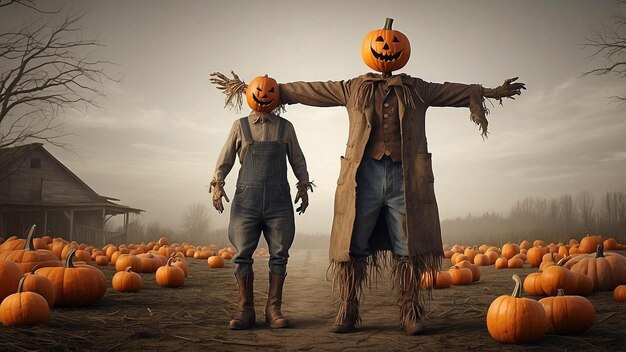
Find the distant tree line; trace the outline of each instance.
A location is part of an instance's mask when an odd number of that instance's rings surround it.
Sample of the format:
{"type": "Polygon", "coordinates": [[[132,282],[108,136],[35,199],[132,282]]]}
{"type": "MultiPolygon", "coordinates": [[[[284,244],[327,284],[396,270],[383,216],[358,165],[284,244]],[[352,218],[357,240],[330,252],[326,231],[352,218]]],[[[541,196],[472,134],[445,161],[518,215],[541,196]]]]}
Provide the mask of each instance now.
{"type": "Polygon", "coordinates": [[[470,214],[464,218],[449,219],[442,221],[442,234],[444,242],[452,244],[489,244],[500,245],[507,242],[520,242],[525,239],[531,241],[535,239],[540,239],[550,242],[566,242],[571,238],[579,239],[587,233],[603,235],[613,237],[621,243],[626,242],[626,194],[622,192],[608,192],[597,201],[588,191],[584,191],[574,196],[568,194],[553,198],[526,198],[519,200],[512,206],[507,216],[493,212],[478,216],[470,214]]]}
{"type": "MultiPolygon", "coordinates": [[[[227,229],[211,229],[209,213],[209,207],[201,203],[197,203],[189,206],[183,215],[180,225],[176,230],[160,224],[159,222],[143,223],[141,217],[135,217],[128,224],[128,234],[127,239],[128,243],[138,243],[156,241],[161,237],[167,237],[170,243],[189,243],[202,246],[213,244],[223,247],[230,246],[227,229]]],[[[305,249],[323,249],[328,248],[329,238],[328,234],[304,234],[296,233],[292,248],[296,249],[300,248],[305,249]]],[[[258,246],[267,248],[267,244],[262,235],[258,246]]],[[[123,227],[117,227],[116,232],[123,232],[123,227]]]]}

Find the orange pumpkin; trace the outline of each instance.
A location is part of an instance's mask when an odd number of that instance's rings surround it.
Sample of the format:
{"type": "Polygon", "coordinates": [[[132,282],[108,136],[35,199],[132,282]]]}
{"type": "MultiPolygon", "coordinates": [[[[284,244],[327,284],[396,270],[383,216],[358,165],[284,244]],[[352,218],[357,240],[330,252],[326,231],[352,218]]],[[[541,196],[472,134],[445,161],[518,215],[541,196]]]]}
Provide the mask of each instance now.
{"type": "MultiPolygon", "coordinates": [[[[435,283],[435,289],[442,289],[449,288],[452,284],[452,279],[450,273],[446,271],[437,272],[435,283]]],[[[429,272],[427,272],[422,275],[420,286],[425,289],[431,289],[433,284],[432,279],[432,274],[429,272]]]]}
{"type": "Polygon", "coordinates": [[[135,255],[129,254],[122,254],[116,259],[115,265],[116,271],[124,271],[128,266],[132,266],[133,271],[138,272],[142,272],[143,268],[141,259],[135,255]]]}
{"type": "Polygon", "coordinates": [[[517,254],[520,253],[520,247],[516,244],[512,243],[508,243],[502,246],[502,254],[505,258],[510,259],[517,254]]]}
{"type": "Polygon", "coordinates": [[[172,261],[172,265],[176,267],[178,267],[182,269],[186,279],[188,276],[189,268],[187,263],[185,260],[178,257],[171,257],[175,259],[172,261]]]}
{"type": "Polygon", "coordinates": [[[32,225],[28,232],[24,249],[17,249],[5,252],[0,255],[0,259],[11,261],[17,264],[21,271],[25,273],[31,271],[34,266],[41,262],[47,262],[49,266],[60,266],[62,265],[60,261],[52,251],[45,249],[36,249],[33,242],[33,235],[36,226],[32,225]]]}
{"type": "Polygon", "coordinates": [[[578,249],[579,247],[579,253],[593,253],[596,251],[598,244],[597,240],[595,236],[586,236],[581,239],[578,249]]]}
{"type": "Polygon", "coordinates": [[[508,261],[505,257],[501,257],[496,260],[495,265],[496,269],[501,269],[508,268],[508,261]]]}
{"type": "Polygon", "coordinates": [[[457,267],[462,268],[467,268],[471,270],[472,274],[472,282],[475,282],[479,280],[481,275],[479,266],[468,261],[467,259],[456,264],[457,267]]]}
{"type": "Polygon", "coordinates": [[[597,250],[595,255],[580,255],[570,260],[576,263],[571,266],[571,271],[580,272],[590,277],[594,282],[594,290],[599,291],[612,290],[619,285],[626,284],[626,257],[616,253],[604,253],[603,244],[597,245],[597,250]]]}
{"type": "Polygon", "coordinates": [[[220,256],[210,256],[207,261],[208,262],[208,266],[212,268],[223,268],[224,266],[224,258],[220,256]]]}
{"type": "Polygon", "coordinates": [[[175,288],[180,287],[184,285],[185,277],[184,271],[180,268],[172,265],[173,258],[169,258],[166,265],[160,267],[156,272],[155,276],[156,282],[159,286],[166,287],[175,288]]]}
{"type": "Polygon", "coordinates": [[[245,90],[247,102],[251,109],[258,112],[270,113],[278,106],[280,102],[279,87],[277,81],[267,75],[262,76],[258,76],[251,80],[245,90]]]}
{"type": "Polygon", "coordinates": [[[557,334],[571,334],[582,333],[591,327],[595,321],[596,315],[595,309],[592,303],[587,299],[583,297],[574,295],[565,295],[563,290],[559,288],[557,296],[544,298],[538,301],[544,308],[548,323],[548,327],[547,332],[557,334]]]}
{"type": "Polygon", "coordinates": [[[538,267],[542,261],[543,255],[545,254],[545,250],[541,247],[533,247],[527,250],[527,260],[529,264],[533,267],[538,267]]]}
{"type": "Polygon", "coordinates": [[[5,326],[28,326],[41,324],[45,322],[49,319],[50,313],[49,305],[45,298],[35,292],[23,292],[23,283],[25,278],[22,278],[18,284],[17,293],[12,294],[4,299],[0,305],[0,322],[5,326]]]}
{"type": "Polygon", "coordinates": [[[559,289],[563,289],[566,294],[576,294],[578,289],[578,283],[577,278],[572,275],[569,270],[557,265],[553,265],[545,269],[542,274],[541,280],[543,291],[548,295],[552,296],[556,295],[559,289]]]}
{"type": "Polygon", "coordinates": [[[55,296],[55,306],[67,306],[80,307],[92,304],[100,300],[104,295],[106,291],[106,278],[103,272],[96,267],[88,265],[74,265],[73,261],[75,250],[72,250],[68,255],[66,262],[64,267],[46,267],[35,270],[37,274],[47,277],[51,282],[54,288],[55,296]]]}
{"type": "Polygon", "coordinates": [[[613,294],[614,296],[614,300],[617,302],[626,302],[626,285],[620,285],[616,287],[613,294]]]}
{"type": "Polygon", "coordinates": [[[523,260],[517,257],[515,257],[510,259],[507,261],[508,268],[523,268],[524,264],[523,260]]]}
{"type": "Polygon", "coordinates": [[[17,292],[18,285],[23,274],[19,267],[14,262],[0,259],[0,276],[1,280],[0,289],[0,302],[5,298],[13,293],[17,292]]]}
{"type": "Polygon", "coordinates": [[[143,286],[143,281],[141,277],[138,273],[132,271],[132,267],[128,266],[124,271],[119,271],[113,276],[112,281],[112,288],[119,292],[137,292],[141,290],[143,286]]]}
{"type": "Polygon", "coordinates": [[[467,268],[460,268],[456,266],[452,266],[448,271],[451,277],[452,285],[467,285],[472,283],[473,275],[471,269],[467,268]]]}
{"type": "Polygon", "coordinates": [[[109,263],[109,258],[105,255],[98,255],[95,257],[95,261],[96,265],[103,266],[107,266],[109,263]]]}
{"type": "Polygon", "coordinates": [[[388,73],[398,70],[405,66],[410,57],[411,51],[409,40],[403,33],[392,29],[393,19],[387,18],[383,29],[374,30],[366,34],[362,42],[361,49],[361,55],[366,65],[377,72],[388,73]]]}
{"type": "Polygon", "coordinates": [[[41,275],[36,274],[35,271],[39,266],[35,266],[31,272],[25,274],[24,278],[23,287],[23,291],[34,292],[40,294],[48,303],[49,307],[53,307],[55,302],[55,295],[54,288],[51,282],[48,278],[41,275]]]}
{"type": "Polygon", "coordinates": [[[617,241],[613,238],[608,238],[603,242],[605,251],[606,250],[616,250],[618,249],[618,245],[617,241]]]}
{"type": "Polygon", "coordinates": [[[541,281],[542,277],[540,272],[536,272],[530,274],[524,279],[523,286],[525,292],[530,295],[540,296],[545,295],[541,281]]]}
{"type": "Polygon", "coordinates": [[[512,296],[504,295],[496,298],[491,304],[488,310],[486,320],[489,333],[494,340],[503,343],[522,344],[535,342],[539,340],[544,336],[548,325],[545,311],[542,305],[534,300],[521,297],[521,281],[518,275],[513,275],[515,286],[512,296]]]}

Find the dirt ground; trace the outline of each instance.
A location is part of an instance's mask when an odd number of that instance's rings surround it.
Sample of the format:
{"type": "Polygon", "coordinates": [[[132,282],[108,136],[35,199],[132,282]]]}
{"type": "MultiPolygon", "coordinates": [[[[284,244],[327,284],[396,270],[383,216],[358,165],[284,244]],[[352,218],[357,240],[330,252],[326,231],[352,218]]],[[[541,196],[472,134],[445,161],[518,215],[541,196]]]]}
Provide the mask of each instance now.
{"type": "MultiPolygon", "coordinates": [[[[428,329],[422,335],[407,337],[399,328],[398,309],[385,279],[365,295],[362,305],[363,324],[357,333],[339,335],[328,332],[336,309],[332,303],[330,282],[326,281],[327,253],[323,250],[292,250],[284,292],[283,313],[294,323],[291,329],[273,330],[264,324],[264,309],[268,285],[267,258],[256,258],[255,298],[258,325],[249,331],[230,331],[227,326],[236,301],[236,284],[233,274],[234,266],[228,261],[224,269],[209,269],[205,260],[189,259],[190,275],[181,289],[159,288],[154,281],[154,274],[143,274],[144,288],[139,293],[123,294],[108,288],[105,297],[96,305],[79,309],[53,309],[50,320],[42,326],[31,328],[0,328],[0,351],[275,351],[279,350],[312,351],[391,351],[395,350],[446,351],[472,350],[481,351],[626,351],[626,304],[614,303],[611,292],[596,293],[589,297],[597,308],[596,324],[584,334],[575,336],[546,335],[539,343],[528,345],[503,345],[492,340],[486,329],[485,318],[489,303],[499,295],[511,293],[513,286],[512,273],[524,276],[536,270],[532,268],[497,270],[493,267],[483,267],[480,282],[470,285],[435,291],[427,321],[428,329]]],[[[107,266],[104,270],[109,284],[115,268],[107,266]]],[[[446,259],[444,268],[451,264],[446,259]]]]}

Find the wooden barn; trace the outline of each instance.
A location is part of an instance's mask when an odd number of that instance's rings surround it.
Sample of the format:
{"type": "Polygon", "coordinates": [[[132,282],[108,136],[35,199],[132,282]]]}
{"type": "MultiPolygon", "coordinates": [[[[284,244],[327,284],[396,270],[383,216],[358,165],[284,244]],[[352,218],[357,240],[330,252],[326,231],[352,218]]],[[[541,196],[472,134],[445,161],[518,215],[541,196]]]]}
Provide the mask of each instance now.
{"type": "Polygon", "coordinates": [[[117,244],[126,242],[128,222],[130,214],[140,214],[143,210],[116,203],[117,199],[99,195],[51,154],[39,142],[22,146],[0,149],[0,233],[5,237],[12,235],[23,235],[24,231],[33,224],[37,225],[37,235],[41,236],[47,234],[54,236],[61,236],[68,240],[100,246],[109,243],[117,244]],[[117,215],[123,215],[124,225],[122,232],[111,232],[105,231],[107,221],[117,215]]]}

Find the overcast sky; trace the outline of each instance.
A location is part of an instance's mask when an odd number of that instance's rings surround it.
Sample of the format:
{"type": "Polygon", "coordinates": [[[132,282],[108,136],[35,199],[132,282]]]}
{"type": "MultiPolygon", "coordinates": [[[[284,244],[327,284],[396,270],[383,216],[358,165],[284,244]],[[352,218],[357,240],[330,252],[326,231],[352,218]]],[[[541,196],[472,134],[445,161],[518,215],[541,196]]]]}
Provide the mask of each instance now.
{"type": "MultiPolygon", "coordinates": [[[[92,54],[116,63],[111,69],[121,82],[107,84],[102,110],[90,109],[85,113],[67,112],[64,131],[76,134],[68,139],[74,153],[51,147],[47,148],[99,194],[121,199],[121,203],[147,210],[141,219],[145,223],[156,221],[176,229],[187,206],[199,202],[211,206],[206,186],[212,177],[216,160],[234,119],[245,115],[223,108],[223,95],[207,82],[210,72],[235,70],[246,82],[258,75],[268,74],[280,82],[348,79],[370,71],[360,57],[360,41],[368,31],[383,27],[386,16],[394,18],[394,28],[408,36],[412,49],[410,61],[400,72],[434,82],[480,83],[491,88],[516,75],[528,88],[521,97],[490,108],[490,137],[483,141],[476,125],[470,122],[468,109],[430,108],[427,114],[427,132],[435,176],[435,187],[442,219],[487,211],[506,213],[516,200],[526,197],[553,197],[587,190],[598,197],[607,191],[626,191],[626,105],[612,104],[609,96],[626,93],[626,81],[581,74],[605,63],[589,57],[593,51],[580,45],[597,30],[611,24],[611,15],[624,10],[612,0],[439,1],[175,1],[83,0],[51,2],[64,5],[67,11],[85,11],[83,37],[97,37],[105,46],[92,54]]],[[[306,213],[295,220],[300,233],[326,233],[330,232],[334,192],[339,169],[339,156],[344,152],[348,127],[346,109],[290,106],[283,116],[293,122],[313,180],[317,185],[306,213]]],[[[7,22],[40,18],[41,14],[13,9],[0,11],[0,26],[7,22]]],[[[224,214],[211,213],[214,229],[227,227],[229,206],[224,214]]],[[[227,193],[232,196],[238,167],[227,177],[227,193]]],[[[292,186],[297,181],[290,172],[292,186]]]]}

